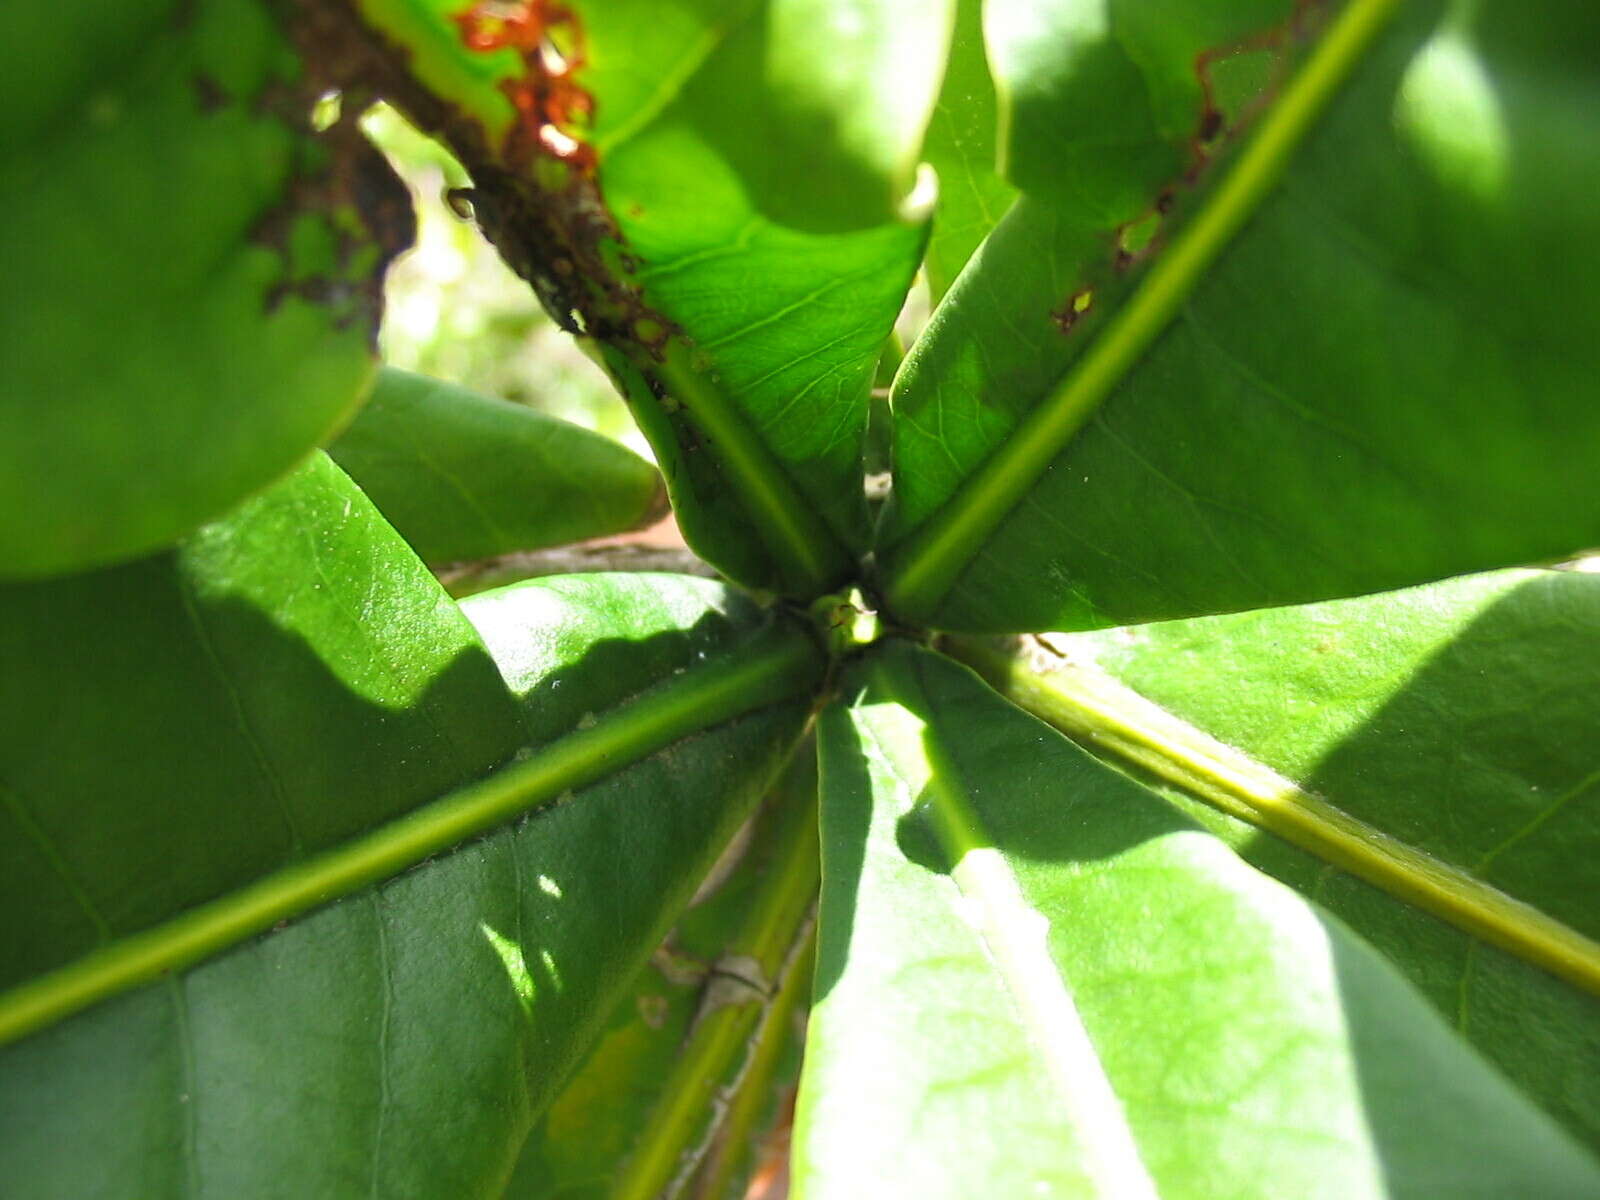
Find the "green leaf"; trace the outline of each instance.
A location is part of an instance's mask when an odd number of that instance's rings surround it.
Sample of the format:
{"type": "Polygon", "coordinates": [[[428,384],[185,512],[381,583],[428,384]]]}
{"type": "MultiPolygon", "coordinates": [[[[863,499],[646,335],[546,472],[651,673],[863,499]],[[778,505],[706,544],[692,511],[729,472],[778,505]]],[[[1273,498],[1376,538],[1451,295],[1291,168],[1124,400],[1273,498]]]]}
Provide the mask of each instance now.
{"type": "Polygon", "coordinates": [[[1588,1195],[1600,1184],[1600,1168],[1458,1040],[1377,954],[1293,892],[1255,872],[1162,801],[997,697],[964,669],[903,643],[877,646],[852,674],[821,726],[824,873],[817,993],[796,1132],[795,1164],[800,1195],[940,1195],[1285,1196],[1588,1195]]]}
{"type": "MultiPolygon", "coordinates": [[[[7,978],[26,980],[0,996],[0,1037],[34,1032],[0,1051],[0,1170],[20,1195],[108,1196],[211,1189],[223,1195],[474,1194],[503,1184],[530,1126],[797,740],[820,663],[808,635],[709,582],[668,577],[565,577],[486,594],[470,603],[498,656],[498,673],[444,594],[349,482],[321,458],[226,523],[204,529],[173,555],[79,580],[107,631],[98,673],[34,717],[9,704],[38,738],[146,734],[142,772],[194,796],[138,790],[139,775],[84,778],[83,756],[8,739],[0,778],[28,769],[29,791],[7,791],[7,814],[28,821],[5,878],[12,924],[7,978]],[[54,972],[33,931],[53,886],[63,935],[94,945],[69,924],[72,900],[86,897],[109,916],[123,894],[191,905],[166,923],[123,921],[105,944],[54,972]],[[129,587],[127,613],[107,621],[105,575],[188,571],[188,624],[164,631],[151,595],[129,587]],[[318,854],[286,846],[275,830],[283,811],[367,825],[318,854]],[[359,531],[373,544],[371,570],[322,571],[318,551],[351,550],[359,531]],[[197,655],[204,639],[213,676],[181,675],[149,660],[197,655]],[[212,743],[202,721],[214,711],[220,732],[251,741],[260,762],[212,743]],[[212,859],[229,843],[261,842],[256,863],[212,859]],[[232,866],[227,892],[210,899],[200,888],[232,866]],[[520,741],[516,762],[471,783],[520,741]],[[93,785],[94,812],[72,792],[93,785]]],[[[28,646],[68,636],[38,623],[58,612],[68,582],[9,588],[39,594],[6,628],[35,620],[28,646]]]]}
{"type": "Polygon", "coordinates": [[[0,586],[0,661],[0,879],[6,924],[0,988],[14,985],[336,844],[498,764],[523,741],[514,705],[474,631],[410,551],[338,469],[319,454],[289,478],[168,552],[128,565],[67,578],[0,586]]]}
{"type": "Polygon", "coordinates": [[[329,451],[426,563],[444,564],[542,548],[628,530],[653,521],[665,512],[666,500],[660,477],[648,463],[610,439],[517,404],[480,396],[456,386],[385,367],[366,405],[329,451]]]}
{"type": "Polygon", "coordinates": [[[392,0],[362,0],[361,15],[395,47],[388,68],[412,75],[398,99],[416,121],[446,139],[474,178],[473,207],[486,232],[563,326],[592,338],[655,450],[685,536],[698,554],[746,585],[809,598],[846,582],[869,539],[861,466],[873,367],[915,272],[925,235],[925,199],[904,192],[942,66],[951,6],[862,0],[824,12],[813,0],[708,0],[667,8],[642,0],[578,3],[541,28],[545,50],[508,46],[535,31],[492,10],[431,3],[425,13],[392,0]],[[521,122],[506,120],[507,96],[529,113],[521,122]]]}
{"type": "MultiPolygon", "coordinates": [[[[737,176],[749,196],[750,210],[785,228],[826,233],[865,229],[894,222],[913,184],[922,138],[937,94],[954,18],[954,0],[695,0],[666,12],[645,0],[614,0],[576,6],[587,27],[594,64],[585,82],[596,94],[593,142],[610,179],[620,158],[660,154],[642,145],[673,137],[697,159],[737,176]],[[652,21],[652,37],[638,36],[640,20],[652,21]]],[[[650,190],[660,203],[670,200],[665,179],[650,190]]],[[[706,183],[671,202],[687,206],[706,183]]],[[[687,163],[673,169],[672,176],[690,180],[687,163]]]]}
{"type": "Polygon", "coordinates": [[[995,672],[1011,695],[1038,713],[1227,811],[1201,814],[1250,859],[1337,912],[1401,966],[1459,1030],[1579,1136],[1600,1148],[1600,1094],[1590,1072],[1572,1070],[1600,1050],[1600,926],[1591,900],[1600,886],[1600,827],[1593,802],[1600,788],[1593,751],[1600,734],[1593,698],[1600,685],[1600,578],[1563,572],[1504,572],[1357,600],[1052,638],[1043,674],[995,672]],[[1166,710],[1170,726],[1115,691],[1119,683],[1166,710]]]}
{"type": "Polygon", "coordinates": [[[761,812],[728,849],[738,859],[719,866],[611,1015],[607,1028],[526,1142],[506,1194],[520,1199],[642,1196],[651,1200],[676,1183],[679,1194],[712,1195],[709,1175],[738,1174],[742,1163],[738,1135],[749,1133],[772,1082],[770,1057],[790,1040],[798,980],[809,972],[817,867],[815,755],[802,748],[761,812]],[[731,1128],[742,1113],[744,1129],[731,1128]]]}
{"type": "Polygon", "coordinates": [[[288,40],[259,0],[137,0],[70,23],[32,5],[8,5],[0,19],[0,40],[22,59],[0,87],[0,189],[9,204],[0,253],[18,294],[0,313],[0,576],[38,576],[124,560],[170,543],[282,474],[349,416],[369,382],[384,266],[411,238],[410,201],[380,155],[346,122],[313,141],[306,123],[320,84],[298,64],[288,40]]]}
{"type": "Polygon", "coordinates": [[[127,1196],[209,1191],[228,1196],[377,1194],[443,1198],[499,1193],[530,1126],[767,779],[796,734],[803,712],[792,706],[750,716],[633,765],[555,807],[357,895],[179,977],[119,998],[0,1052],[0,1164],[15,1195],[127,1196]]]}
{"type": "Polygon", "coordinates": [[[805,0],[707,3],[668,32],[656,3],[592,4],[588,15],[596,56],[594,140],[604,192],[627,248],[643,304],[683,331],[684,343],[669,342],[660,365],[635,356],[646,386],[617,371],[668,476],[680,525],[698,553],[745,583],[813,596],[844,582],[867,543],[868,516],[861,479],[873,371],[920,257],[926,228],[917,206],[898,212],[938,84],[953,5],[855,0],[840,6],[805,0]],[[848,153],[878,166],[872,202],[840,159],[848,153]],[[750,531],[761,534],[773,567],[750,558],[750,531]],[[719,464],[748,439],[750,468],[719,464]],[[802,514],[819,529],[781,533],[802,514]],[[615,76],[601,64],[606,46],[614,46],[615,76]],[[639,40],[635,30],[648,20],[658,35],[639,40]]]}
{"type": "Polygon", "coordinates": [[[881,553],[889,602],[903,618],[974,632],[1083,628],[1336,597],[1565,554],[1600,541],[1593,468],[1600,432],[1588,384],[1600,367],[1585,300],[1592,277],[1600,154],[1575,115],[1600,102],[1591,65],[1600,48],[1586,5],[1557,3],[1531,23],[1509,5],[1414,4],[1387,26],[1388,0],[1352,0],[1300,49],[1301,22],[1201,51],[1199,25],[1261,13],[1259,4],[1187,5],[1096,26],[1086,4],[1035,4],[1040,33],[1078,23],[1080,43],[1030,42],[1027,23],[1013,18],[995,58],[1011,108],[1011,176],[1028,189],[935,317],[898,378],[895,500],[881,553]],[[1109,145],[1095,140],[1100,115],[1119,118],[1109,145]]]}
{"type": "Polygon", "coordinates": [[[1126,9],[1080,0],[988,0],[982,16],[1002,105],[1001,155],[1009,182],[1083,222],[1112,227],[1150,208],[1154,196],[1184,171],[1215,152],[1215,144],[1245,119],[1247,106],[1278,81],[1273,76],[1286,65],[1277,51],[1299,35],[1310,19],[1290,0],[1235,0],[1206,4],[1178,0],[1126,9]]]}
{"type": "Polygon", "coordinates": [[[986,60],[979,0],[958,0],[956,24],[942,88],[929,127],[923,153],[938,175],[939,190],[933,226],[924,262],[932,298],[935,304],[945,295],[954,279],[1015,198],[1016,191],[996,172],[996,127],[998,116],[994,86],[986,60]]]}

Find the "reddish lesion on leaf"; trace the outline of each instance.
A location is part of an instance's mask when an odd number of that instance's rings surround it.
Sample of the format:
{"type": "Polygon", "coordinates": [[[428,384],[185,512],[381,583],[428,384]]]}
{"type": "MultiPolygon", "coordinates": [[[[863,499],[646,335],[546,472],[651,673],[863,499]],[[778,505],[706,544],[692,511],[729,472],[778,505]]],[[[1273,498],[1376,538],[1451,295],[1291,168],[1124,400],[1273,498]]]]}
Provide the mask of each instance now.
{"type": "Polygon", "coordinates": [[[1234,41],[1202,50],[1195,56],[1193,69],[1200,86],[1201,104],[1194,132],[1189,143],[1191,164],[1183,182],[1192,184],[1210,162],[1221,145],[1233,139],[1266,106],[1281,87],[1291,57],[1286,51],[1306,38],[1311,15],[1320,6],[1318,0],[1298,0],[1288,20],[1234,41]],[[1231,113],[1227,112],[1219,92],[1216,74],[1217,66],[1253,55],[1263,55],[1270,64],[1265,85],[1250,99],[1231,113]]]}
{"type": "Polygon", "coordinates": [[[596,164],[593,148],[575,137],[572,130],[593,115],[593,96],[577,82],[576,73],[586,62],[585,36],[579,17],[570,7],[545,0],[478,0],[452,17],[466,48],[480,53],[511,49],[521,56],[525,70],[520,77],[504,81],[500,86],[518,112],[518,121],[506,150],[507,161],[522,165],[536,154],[559,160],[588,175],[596,164]]]}
{"type": "MultiPolygon", "coordinates": [[[[1185,195],[1193,191],[1224,148],[1236,140],[1279,92],[1293,63],[1295,49],[1315,36],[1325,14],[1325,0],[1296,0],[1290,15],[1283,21],[1230,42],[1202,49],[1194,56],[1193,67],[1201,98],[1193,131],[1186,143],[1188,164],[1179,175],[1163,184],[1147,208],[1111,230],[1109,264],[1115,275],[1126,275],[1132,268],[1156,255],[1167,242],[1169,218],[1185,195]],[[1265,68],[1260,86],[1241,101],[1235,96],[1231,105],[1219,83],[1218,72],[1251,56],[1261,56],[1265,68]]],[[[1082,298],[1094,295],[1091,283],[1081,283],[1050,316],[1062,334],[1070,332],[1089,306],[1082,298]]],[[[1090,272],[1090,277],[1106,281],[1104,265],[1090,272]]]]}

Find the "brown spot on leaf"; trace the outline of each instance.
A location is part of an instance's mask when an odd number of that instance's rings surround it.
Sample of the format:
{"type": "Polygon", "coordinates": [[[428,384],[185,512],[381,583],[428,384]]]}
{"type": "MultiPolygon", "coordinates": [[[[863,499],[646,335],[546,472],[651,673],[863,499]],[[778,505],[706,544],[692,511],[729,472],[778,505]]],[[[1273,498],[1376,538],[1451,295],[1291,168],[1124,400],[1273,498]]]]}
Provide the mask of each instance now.
{"type": "Polygon", "coordinates": [[[198,106],[201,112],[209,115],[226,106],[230,101],[228,94],[212,76],[204,72],[197,72],[192,77],[191,81],[198,106]]]}
{"type": "MultiPolygon", "coordinates": [[[[1167,238],[1167,220],[1186,190],[1195,188],[1220,150],[1238,136],[1277,93],[1292,64],[1295,48],[1315,33],[1323,7],[1323,0],[1296,0],[1292,12],[1286,20],[1233,41],[1201,50],[1193,61],[1201,99],[1193,134],[1188,141],[1189,163],[1179,175],[1162,186],[1146,211],[1115,227],[1111,238],[1110,267],[1123,274],[1158,252],[1167,238]],[[1219,87],[1218,71],[1242,62],[1248,70],[1219,87]],[[1265,56],[1264,63],[1242,61],[1265,56]],[[1258,83],[1254,90],[1245,84],[1258,83]]],[[[1051,315],[1065,331],[1071,324],[1060,320],[1065,308],[1051,315]]]]}
{"type": "Polygon", "coordinates": [[[1062,306],[1051,314],[1052,320],[1063,334],[1068,333],[1082,316],[1091,310],[1094,299],[1094,290],[1090,287],[1081,287],[1069,296],[1062,306]]]}
{"type": "Polygon", "coordinates": [[[326,36],[326,25],[312,16],[322,7],[311,0],[287,0],[287,29],[302,57],[304,74],[292,82],[273,80],[254,100],[254,109],[288,124],[301,135],[295,168],[279,204],[258,220],[252,239],[277,251],[284,264],[284,277],[266,294],[268,312],[292,295],[330,309],[337,329],[361,322],[375,345],[383,307],[383,281],[389,263],[415,240],[415,219],[408,190],[383,155],[368,142],[356,123],[368,90],[348,76],[343,52],[349,41],[326,36]],[[333,263],[307,273],[294,260],[295,225],[311,215],[333,234],[333,263]],[[318,99],[334,91],[344,94],[337,121],[321,132],[313,129],[313,109],[318,99]]]}
{"type": "Polygon", "coordinates": [[[1195,160],[1189,171],[1194,176],[1206,165],[1212,146],[1219,138],[1236,136],[1276,95],[1291,64],[1293,47],[1306,41],[1316,30],[1323,8],[1322,0],[1296,0],[1292,12],[1284,21],[1231,42],[1202,50],[1196,57],[1194,68],[1201,90],[1202,102],[1190,151],[1195,160]],[[1217,68],[1250,57],[1266,57],[1266,77],[1258,93],[1230,111],[1219,92],[1217,68]]]}
{"type": "Polygon", "coordinates": [[[465,187],[446,188],[443,194],[444,203],[454,216],[463,221],[474,219],[473,201],[474,197],[473,189],[465,187]]]}

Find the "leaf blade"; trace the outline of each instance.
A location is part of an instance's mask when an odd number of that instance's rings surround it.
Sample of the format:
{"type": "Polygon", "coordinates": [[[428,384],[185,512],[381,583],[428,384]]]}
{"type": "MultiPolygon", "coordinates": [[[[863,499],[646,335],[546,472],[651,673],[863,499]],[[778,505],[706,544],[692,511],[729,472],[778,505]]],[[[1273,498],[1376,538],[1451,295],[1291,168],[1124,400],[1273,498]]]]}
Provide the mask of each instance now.
{"type": "Polygon", "coordinates": [[[516,709],[464,618],[338,469],[320,457],[231,519],[200,531],[177,554],[89,577],[7,589],[17,670],[8,678],[5,774],[13,817],[20,794],[101,897],[139,896],[141,906],[88,931],[81,926],[82,889],[58,889],[53,907],[22,903],[21,889],[38,885],[38,841],[8,842],[13,913],[26,913],[6,961],[0,1027],[12,1039],[98,1000],[190,963],[336,896],[365,886],[703,728],[804,691],[818,670],[817,650],[803,630],[781,626],[702,581],[570,578],[482,596],[475,606],[496,616],[497,641],[526,634],[528,616],[588,608],[586,623],[568,619],[540,646],[512,650],[520,687],[533,690],[518,729],[516,709]],[[232,737],[220,777],[262,781],[240,795],[197,769],[190,675],[170,668],[187,656],[199,671],[220,670],[213,632],[225,618],[233,640],[212,729],[232,737]],[[145,772],[110,792],[54,748],[87,728],[145,772]],[[296,562],[291,553],[309,538],[324,551],[341,540],[388,578],[351,572],[333,587],[315,558],[296,562]],[[103,630],[105,654],[84,662],[77,642],[51,635],[86,607],[103,630]],[[82,701],[40,711],[33,697],[64,665],[79,673],[82,701]],[[638,642],[619,637],[616,616],[641,609],[655,616],[638,642]],[[188,776],[196,792],[182,808],[168,801],[172,779],[188,776]],[[473,783],[520,744],[537,747],[523,760],[473,783]],[[312,638],[317,652],[285,662],[296,636],[312,638]],[[425,769],[394,754],[394,743],[432,756],[425,769]],[[376,707],[351,706],[348,686],[365,689],[376,707]],[[235,812],[214,804],[218,794],[239,796],[235,812]],[[152,738],[162,716],[173,717],[173,730],[152,738]],[[155,871],[163,888],[140,886],[155,871]],[[106,612],[107,591],[124,607],[106,612]]]}
{"type": "Polygon", "coordinates": [[[971,657],[1012,697],[1120,761],[1132,763],[1263,831],[1208,813],[1214,827],[1254,863],[1325,902],[1388,953],[1473,1042],[1590,1145],[1600,1143],[1591,1105],[1566,1068],[1600,1037],[1600,949],[1588,904],[1594,836],[1585,748],[1593,744],[1589,670],[1596,598],[1592,579],[1566,572],[1502,572],[1377,597],[1141,628],[1137,636],[1088,634],[1048,639],[1066,658],[1049,655],[1015,673],[979,646],[971,657]],[[1422,859],[1397,873],[1378,869],[1365,852],[1346,856],[1320,832],[1327,820],[1422,859]],[[1308,821],[1279,808],[1271,788],[1242,787],[1260,797],[1240,804],[1222,793],[1263,772],[1283,785],[1288,806],[1309,802],[1308,821]],[[1179,778],[1178,760],[1193,760],[1183,729],[1216,743],[1219,771],[1179,778]],[[1490,929],[1448,901],[1455,892],[1482,895],[1506,920],[1490,929]],[[1074,699],[1065,705],[1055,685],[1070,679],[1074,699]],[[1236,686],[1249,673],[1257,687],[1236,686]],[[1123,687],[1135,698],[1112,698],[1123,687]]]}
{"type": "Polygon", "coordinates": [[[997,525],[1010,513],[1181,309],[1205,271],[1248,220],[1278,180],[1298,146],[1394,10],[1393,0],[1367,0],[1345,6],[1207,203],[1158,260],[1137,289],[1059,385],[964,484],[950,505],[894,549],[886,569],[885,585],[888,601],[905,613],[926,617],[997,525]]]}
{"type": "MultiPolygon", "coordinates": [[[[489,804],[463,823],[426,805],[378,821],[371,838],[348,839],[255,881],[269,891],[299,888],[301,915],[253,942],[237,937],[273,917],[260,911],[201,948],[213,955],[197,966],[172,958],[171,926],[147,926],[173,971],[143,987],[126,971],[101,1003],[69,1016],[56,995],[51,1024],[0,1049],[0,1161],[15,1186],[41,1194],[120,1195],[133,1177],[155,1192],[211,1186],[229,1194],[383,1192],[442,1196],[491,1192],[502,1184],[531,1125],[799,738],[820,660],[809,636],[709,581],[645,575],[534,580],[469,602],[498,658],[456,701],[431,715],[469,733],[481,717],[498,713],[508,746],[490,740],[478,759],[442,764],[465,782],[442,803],[489,804]],[[723,707],[699,683],[760,671],[776,633],[802,674],[723,707]],[[142,1120],[105,1122],[105,1106],[132,1105],[142,1120]],[[532,752],[473,784],[520,742],[532,752]],[[531,790],[553,802],[517,823],[531,790]]],[[[229,525],[202,531],[184,552],[211,568],[200,591],[236,596],[270,582],[262,607],[318,602],[304,559],[264,553],[274,540],[327,542],[312,517],[349,518],[385,550],[376,580],[352,568],[341,584],[368,601],[364,620],[341,625],[340,634],[425,642],[438,624],[490,666],[460,614],[339,471],[323,458],[229,525]],[[409,588],[422,594],[425,620],[385,593],[409,588]]],[[[312,725],[286,740],[291,751],[309,757],[339,733],[338,711],[301,692],[312,725]]],[[[188,721],[175,748],[147,740],[165,773],[177,758],[215,754],[188,721]]],[[[277,655],[261,653],[233,664],[237,678],[274,673],[277,655]]],[[[253,833],[267,802],[238,805],[239,824],[253,833]]],[[[20,1033],[15,989],[3,1001],[10,1034],[20,1033]]],[[[118,706],[132,726],[151,719],[148,707],[118,706]]],[[[253,885],[247,878],[219,901],[235,908],[253,885]]],[[[19,897],[8,908],[18,922],[37,916],[19,897]]]]}
{"type": "MultiPolygon", "coordinates": [[[[412,116],[447,140],[474,178],[476,216],[513,267],[533,284],[558,324],[592,339],[654,449],[687,540],[700,556],[746,585],[809,598],[846,582],[869,538],[861,464],[873,367],[915,271],[926,232],[922,212],[902,212],[900,182],[932,102],[948,27],[948,3],[899,21],[900,0],[866,0],[826,19],[845,22],[828,42],[779,35],[818,16],[812,0],[700,3],[669,8],[630,2],[570,5],[543,30],[571,62],[552,85],[547,62],[532,50],[511,52],[487,8],[464,13],[455,57],[498,63],[500,89],[538,110],[507,130],[462,69],[412,107],[412,116]],[[796,135],[794,112],[809,113],[806,130],[821,131],[802,156],[784,152],[796,135]],[[848,101],[862,93],[891,99],[865,108],[848,101]],[[838,179],[812,169],[820,160],[839,167],[838,179]],[[748,103],[726,104],[729,87],[741,89],[748,103]]],[[[426,36],[395,16],[386,0],[364,0],[362,12],[374,28],[431,46],[454,36],[447,13],[428,14],[426,36]]]]}
{"type": "Polygon", "coordinates": [[[157,2],[130,5],[91,37],[77,38],[36,14],[10,9],[0,34],[31,61],[17,74],[0,183],[18,206],[1,251],[15,277],[28,280],[29,302],[8,305],[1,323],[0,575],[37,577],[127,560],[168,544],[279,477],[346,419],[370,385],[384,268],[413,237],[409,199],[381,156],[347,123],[313,139],[308,107],[317,90],[267,6],[250,0],[210,0],[182,19],[157,2]]]}
{"type": "Polygon", "coordinates": [[[328,448],[328,453],[357,483],[426,563],[441,565],[554,546],[622,532],[647,524],[666,513],[665,492],[659,476],[650,465],[614,441],[531,409],[390,368],[382,368],[372,394],[349,427],[328,448]]]}
{"type": "Polygon", "coordinates": [[[1015,197],[1015,190],[996,172],[996,124],[998,116],[994,86],[986,60],[979,5],[971,0],[960,0],[944,82],[929,127],[924,153],[938,175],[940,189],[925,264],[932,301],[936,304],[1015,197]]]}
{"type": "MultiPolygon", "coordinates": [[[[1577,381],[1589,375],[1576,308],[1563,315],[1524,267],[1531,241],[1559,244],[1578,221],[1556,179],[1588,178],[1598,165],[1586,145],[1569,136],[1569,106],[1584,88],[1574,49],[1591,33],[1576,9],[1541,31],[1517,33],[1509,13],[1407,9],[1359,66],[1247,227],[1229,245],[1173,323],[1115,383],[1114,393],[1034,476],[1017,504],[969,554],[949,605],[913,614],[942,627],[989,632],[1095,627],[1357,594],[1484,568],[1559,557],[1594,541],[1580,502],[1593,433],[1577,381]],[[1488,281],[1505,283],[1495,331],[1480,340],[1460,302],[1488,281]],[[1509,154],[1493,187],[1460,171],[1450,138],[1509,154]],[[1469,125],[1445,123],[1435,102],[1448,93],[1476,114],[1469,125]],[[1023,594],[1022,578],[1049,579],[1046,598],[1023,594]]],[[[1183,186],[1149,199],[1158,222],[1148,247],[1117,257],[1141,214],[1124,210],[1095,224],[1041,194],[1004,222],[987,249],[1052,255],[1002,287],[1016,261],[995,255],[994,277],[954,288],[939,344],[913,350],[901,379],[896,459],[908,469],[900,518],[885,534],[892,548],[941,521],[932,514],[1037,412],[1036,401],[1090,360],[1127,308],[1115,309],[1133,277],[1159,282],[1163,261],[1210,206],[1183,186]],[[997,367],[975,372],[974,341],[997,367]]],[[[1276,106],[1257,120],[1268,131],[1276,106]]]]}
{"type": "MultiPolygon", "coordinates": [[[[954,778],[1037,921],[1049,921],[1048,952],[1126,1114],[1143,1166],[1163,1195],[1276,1194],[1302,1186],[1353,1195],[1427,1194],[1442,1187],[1485,1192],[1551,1166],[1541,1157],[1518,1161],[1530,1137],[1563,1160],[1544,1186],[1576,1193],[1592,1185],[1594,1165],[1458,1042],[1375,955],[1291,893],[1257,875],[1124,778],[1101,768],[1079,773],[1088,758],[1007,708],[958,668],[910,648],[885,647],[848,689],[852,707],[831,709],[824,727],[824,949],[797,1143],[806,1195],[844,1194],[860,1170],[893,1194],[963,1194],[963,1176],[1026,1188],[1041,1181],[1094,1194],[1080,1160],[1059,1160],[1075,1134],[1050,1088],[1033,1092],[1034,1107],[1000,1107],[1008,1035],[976,1022],[959,1038],[932,1015],[976,985],[919,987],[911,963],[946,961],[933,947],[953,937],[972,939],[983,923],[946,899],[961,845],[940,832],[921,782],[936,772],[954,778]],[[886,743],[901,781],[877,771],[860,729],[882,719],[916,734],[886,743]],[[941,1133],[933,1112],[963,1112],[966,1123],[1007,1131],[991,1146],[941,1133]],[[892,877],[920,890],[919,902],[946,918],[918,924],[885,881],[892,877]],[[847,1130],[886,1110],[910,1116],[873,1118],[872,1146],[847,1130]],[[918,1090],[931,1069],[947,1080],[944,1093],[918,1090]],[[1425,1119],[1395,1120],[1419,1104],[1434,1109],[1425,1119]],[[852,1036],[844,1015],[882,1040],[852,1036]],[[1510,1121],[1520,1133],[1486,1152],[1510,1121]],[[1254,1124],[1244,1112],[1272,1113],[1270,1128],[1254,1124]],[[875,1021],[862,1005],[895,1014],[875,1021]],[[852,996],[851,972],[867,986],[852,996]],[[1041,1141],[1028,1126],[1052,1127],[1041,1141]]],[[[954,959],[982,980],[1000,973],[975,939],[954,959]]],[[[976,1003],[994,1025],[1007,1007],[976,1003]]]]}
{"type": "Polygon", "coordinates": [[[309,1195],[365,1190],[421,1196],[497,1195],[528,1130],[697,881],[792,745],[802,712],[760,711],[631,767],[526,822],[455,850],[382,886],[347,897],[254,944],[243,945],[167,983],[132,992],[0,1051],[0,1105],[7,1110],[0,1159],[20,1192],[110,1197],[125,1194],[129,1172],[157,1193],[199,1183],[236,1196],[286,1188],[309,1195]],[[105,1120],[106,1111],[140,1112],[140,1122],[105,1120]],[[187,1034],[175,1018],[181,1000],[188,1012],[187,1034]],[[718,803],[706,803],[711,779],[718,803]]]}

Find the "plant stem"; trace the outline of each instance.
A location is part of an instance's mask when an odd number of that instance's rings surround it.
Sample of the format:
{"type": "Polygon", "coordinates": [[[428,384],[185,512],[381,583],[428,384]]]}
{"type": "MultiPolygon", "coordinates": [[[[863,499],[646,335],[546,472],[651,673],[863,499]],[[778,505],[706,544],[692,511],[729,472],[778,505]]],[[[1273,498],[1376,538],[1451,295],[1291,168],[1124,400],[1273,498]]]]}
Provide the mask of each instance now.
{"type": "Polygon", "coordinates": [[[452,596],[460,598],[531,578],[565,574],[600,572],[671,573],[716,579],[717,571],[685,547],[653,547],[634,543],[597,545],[587,543],[543,550],[519,552],[438,569],[435,574],[452,596]]]}
{"type": "MultiPolygon", "coordinates": [[[[781,1132],[785,1145],[788,1131],[784,1121],[792,1119],[792,1112],[770,1113],[773,1101],[780,1099],[772,1093],[787,1045],[798,1041],[795,1015],[809,995],[814,976],[817,929],[813,920],[794,952],[794,965],[780,980],[778,993],[765,1012],[753,1039],[749,1066],[729,1106],[727,1116],[716,1137],[716,1146],[694,1184],[695,1200],[724,1200],[736,1178],[752,1173],[746,1169],[751,1153],[756,1150],[757,1123],[770,1118],[766,1136],[781,1132]]],[[[753,1169],[759,1171],[762,1164],[755,1163],[753,1169]]]]}
{"type": "Polygon", "coordinates": [[[662,1088],[662,1097],[612,1190],[612,1200],[652,1200],[677,1195],[692,1176],[718,1128],[719,1110],[754,1062],[759,1048],[758,1025],[814,942],[814,904],[820,870],[816,788],[812,787],[775,833],[781,856],[772,864],[743,927],[720,961],[739,965],[742,978],[718,995],[714,980],[683,1050],[662,1088]]]}

